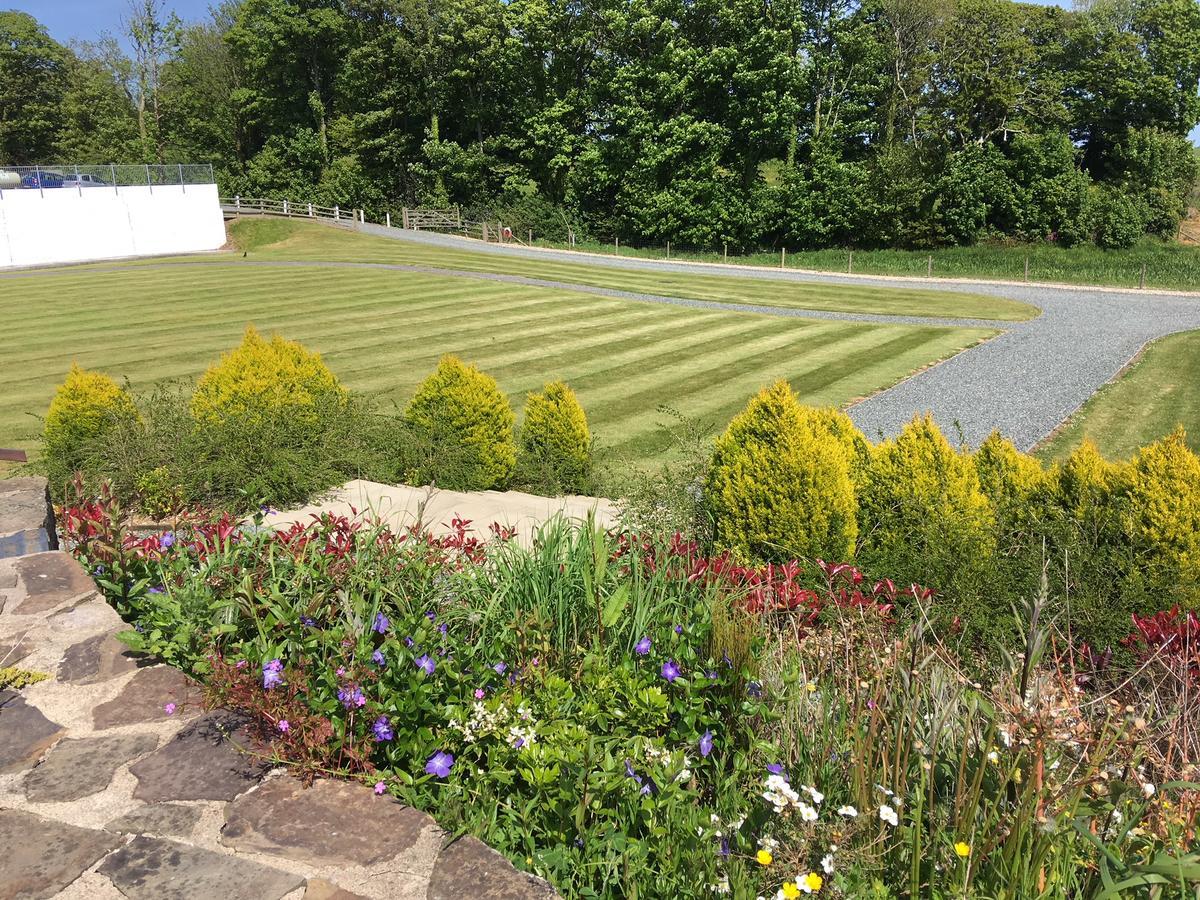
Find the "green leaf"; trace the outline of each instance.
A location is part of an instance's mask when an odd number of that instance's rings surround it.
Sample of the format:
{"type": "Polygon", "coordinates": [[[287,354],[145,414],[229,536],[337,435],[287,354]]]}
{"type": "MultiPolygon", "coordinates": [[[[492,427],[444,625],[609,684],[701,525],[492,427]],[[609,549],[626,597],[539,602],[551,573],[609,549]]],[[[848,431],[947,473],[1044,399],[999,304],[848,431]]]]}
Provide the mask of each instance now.
{"type": "Polygon", "coordinates": [[[630,593],[628,583],[622,583],[607,600],[602,614],[602,623],[605,628],[612,628],[619,620],[627,607],[630,593]]]}

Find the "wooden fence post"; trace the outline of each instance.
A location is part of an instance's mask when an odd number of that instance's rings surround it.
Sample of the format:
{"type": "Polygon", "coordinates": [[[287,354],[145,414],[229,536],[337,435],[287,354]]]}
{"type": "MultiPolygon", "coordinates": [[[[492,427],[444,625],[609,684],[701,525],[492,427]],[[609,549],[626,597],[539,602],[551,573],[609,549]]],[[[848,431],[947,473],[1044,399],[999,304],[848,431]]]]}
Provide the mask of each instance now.
{"type": "Polygon", "coordinates": [[[532,246],[532,231],[530,228],[528,231],[528,239],[527,243],[532,246]]]}
{"type": "Polygon", "coordinates": [[[335,221],[340,220],[340,213],[339,206],[335,204],[334,210],[335,216],[334,215],[335,221]]]}
{"type": "Polygon", "coordinates": [[[1024,280],[1027,284],[1030,280],[1029,275],[1029,258],[1026,254],[1024,262],[1024,280]]]}
{"type": "Polygon", "coordinates": [[[786,264],[786,248],[781,248],[781,256],[780,269],[785,268],[786,264]]]}
{"type": "Polygon", "coordinates": [[[406,230],[409,229],[409,215],[407,207],[402,207],[402,228],[406,230]]]}
{"type": "Polygon", "coordinates": [[[728,246],[726,241],[723,245],[723,262],[727,264],[728,252],[728,246]]]}
{"type": "Polygon", "coordinates": [[[614,255],[619,256],[619,250],[620,246],[619,241],[619,236],[616,236],[614,240],[615,240],[615,248],[614,255]]]}
{"type": "Polygon", "coordinates": [[[666,243],[666,259],[670,260],[671,252],[671,244],[669,240],[666,243]]]}
{"type": "Polygon", "coordinates": [[[929,255],[927,259],[927,277],[932,277],[932,255],[929,255]]]}
{"type": "Polygon", "coordinates": [[[313,204],[308,202],[307,207],[307,213],[310,218],[314,216],[313,209],[313,204]]]}
{"type": "Polygon", "coordinates": [[[1141,272],[1139,286],[1140,289],[1145,289],[1146,279],[1146,273],[1147,267],[1144,262],[1141,267],[1141,272]]]}
{"type": "Polygon", "coordinates": [[[849,250],[847,274],[853,274],[853,250],[849,250]]]}

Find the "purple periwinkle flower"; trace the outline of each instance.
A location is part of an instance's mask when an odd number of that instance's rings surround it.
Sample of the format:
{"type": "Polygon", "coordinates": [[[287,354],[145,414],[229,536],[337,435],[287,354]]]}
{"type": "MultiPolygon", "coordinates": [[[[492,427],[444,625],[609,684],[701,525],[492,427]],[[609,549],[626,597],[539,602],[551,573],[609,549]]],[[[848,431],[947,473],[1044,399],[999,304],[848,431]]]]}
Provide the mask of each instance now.
{"type": "Polygon", "coordinates": [[[169,549],[175,544],[175,535],[171,532],[167,532],[161,535],[160,534],[158,541],[160,549],[169,549]]]}
{"type": "Polygon", "coordinates": [[[677,635],[682,635],[684,629],[682,625],[674,625],[674,630],[677,635]]]}
{"type": "Polygon", "coordinates": [[[425,766],[425,773],[442,778],[448,777],[454,764],[454,755],[443,751],[439,751],[430,757],[425,766]]]}
{"type": "Polygon", "coordinates": [[[493,666],[494,671],[498,674],[503,675],[507,669],[507,666],[505,662],[501,661],[493,666]]]}
{"type": "Polygon", "coordinates": [[[661,676],[670,683],[680,677],[681,672],[677,664],[672,660],[668,659],[663,665],[661,669],[661,676]]]}
{"type": "Polygon", "coordinates": [[[306,616],[300,616],[300,622],[304,625],[308,627],[316,627],[316,621],[312,617],[306,616]]]}
{"type": "Polygon", "coordinates": [[[388,619],[382,612],[378,612],[374,620],[373,629],[376,633],[383,634],[387,631],[390,625],[390,621],[388,619]]]}
{"type": "Polygon", "coordinates": [[[160,586],[156,586],[148,588],[148,593],[153,594],[164,594],[164,589],[160,586]]]}
{"type": "Polygon", "coordinates": [[[436,621],[436,615],[433,610],[430,610],[425,613],[426,618],[431,621],[436,621]]]}
{"type": "Polygon", "coordinates": [[[650,652],[652,646],[652,642],[648,636],[643,636],[635,646],[634,650],[638,655],[645,656],[650,652]]]}
{"type": "Polygon", "coordinates": [[[748,695],[754,698],[762,698],[762,686],[760,682],[752,681],[747,684],[747,691],[748,695]]]}
{"type": "Polygon", "coordinates": [[[387,716],[380,716],[373,724],[372,729],[376,742],[391,741],[394,737],[394,731],[387,716]]]}
{"type": "Polygon", "coordinates": [[[372,653],[372,661],[377,665],[381,667],[386,666],[386,660],[381,650],[377,649],[372,653]]]}
{"type": "Polygon", "coordinates": [[[339,689],[338,694],[338,698],[346,709],[350,709],[351,707],[360,708],[365,705],[366,700],[360,688],[356,686],[347,686],[339,689]]]}
{"type": "Polygon", "coordinates": [[[714,744],[713,738],[710,731],[706,730],[699,741],[699,751],[702,757],[706,757],[712,752],[714,744]]]}
{"type": "Polygon", "coordinates": [[[723,857],[729,857],[731,853],[730,845],[728,839],[723,837],[721,840],[721,844],[720,855],[723,857]]]}
{"type": "Polygon", "coordinates": [[[406,636],[404,639],[405,646],[409,648],[413,647],[415,642],[411,636],[406,636]]]}
{"type": "Polygon", "coordinates": [[[626,759],[625,762],[625,769],[627,777],[640,781],[640,780],[632,766],[630,760],[626,759]]]}
{"type": "Polygon", "coordinates": [[[785,781],[787,781],[788,777],[781,763],[772,763],[767,765],[767,770],[770,774],[775,775],[782,776],[785,781]]]}
{"type": "Polygon", "coordinates": [[[727,652],[723,652],[722,663],[728,668],[733,668],[733,663],[727,652]]]}
{"type": "Polygon", "coordinates": [[[706,673],[706,677],[711,680],[716,680],[718,677],[718,673],[714,670],[708,670],[706,673]]]}
{"type": "Polygon", "coordinates": [[[283,663],[278,659],[273,659],[263,664],[262,668],[264,689],[270,689],[283,683],[283,663]]]}
{"type": "Polygon", "coordinates": [[[443,636],[447,634],[448,629],[448,625],[445,623],[441,623],[438,628],[439,633],[443,635],[443,636]]]}
{"type": "Polygon", "coordinates": [[[414,662],[418,668],[425,672],[426,675],[432,675],[436,668],[436,661],[427,655],[423,655],[414,662]]]}
{"type": "Polygon", "coordinates": [[[513,741],[512,746],[516,749],[522,749],[526,742],[523,737],[518,737],[513,741]]]}

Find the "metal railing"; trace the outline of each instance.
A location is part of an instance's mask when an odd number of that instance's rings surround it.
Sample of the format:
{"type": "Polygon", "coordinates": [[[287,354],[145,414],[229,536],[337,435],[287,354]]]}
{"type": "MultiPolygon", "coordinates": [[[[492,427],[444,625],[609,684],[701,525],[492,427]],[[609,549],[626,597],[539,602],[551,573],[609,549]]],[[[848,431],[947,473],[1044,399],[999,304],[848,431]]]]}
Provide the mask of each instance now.
{"type": "Polygon", "coordinates": [[[215,183],[214,173],[211,164],[171,164],[167,165],[125,164],[80,165],[67,164],[63,165],[0,166],[0,190],[65,188],[114,188],[124,186],[172,186],[215,183]]]}

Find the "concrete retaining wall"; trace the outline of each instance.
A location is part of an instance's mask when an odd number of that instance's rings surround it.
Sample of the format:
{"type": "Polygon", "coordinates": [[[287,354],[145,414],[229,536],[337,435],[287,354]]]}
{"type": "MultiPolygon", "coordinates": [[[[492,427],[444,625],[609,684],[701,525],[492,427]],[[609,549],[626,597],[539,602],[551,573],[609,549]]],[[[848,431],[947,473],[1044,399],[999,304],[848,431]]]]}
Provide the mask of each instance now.
{"type": "Polygon", "coordinates": [[[224,223],[215,183],[154,186],[26,189],[0,190],[0,268],[215,250],[225,243],[224,223]]]}

